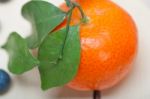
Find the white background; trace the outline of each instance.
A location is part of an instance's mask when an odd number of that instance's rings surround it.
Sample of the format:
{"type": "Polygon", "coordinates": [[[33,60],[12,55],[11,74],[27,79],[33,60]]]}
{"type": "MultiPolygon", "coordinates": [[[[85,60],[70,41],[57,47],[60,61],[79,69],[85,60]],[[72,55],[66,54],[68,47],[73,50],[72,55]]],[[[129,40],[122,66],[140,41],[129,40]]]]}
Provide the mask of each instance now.
{"type": "MultiPolygon", "coordinates": [[[[150,58],[150,1],[148,0],[114,0],[114,3],[115,2],[121,6],[127,11],[128,11],[135,21],[137,25],[138,29],[139,37],[139,49],[137,58],[134,65],[134,69],[132,71],[128,76],[126,79],[116,86],[108,90],[102,92],[102,99],[150,99],[150,64],[149,66],[150,58]]],[[[39,75],[36,68],[34,70],[26,73],[26,74],[19,76],[11,75],[12,77],[12,86],[9,91],[9,92],[5,94],[0,96],[0,99],[92,99],[92,93],[90,92],[79,92],[65,87],[63,88],[57,88],[53,89],[43,92],[40,88],[40,84],[39,75]]],[[[21,6],[26,2],[29,0],[10,0],[10,2],[3,4],[0,3],[0,46],[4,44],[10,32],[15,31],[19,33],[24,37],[25,37],[30,34],[31,29],[30,25],[27,21],[23,19],[20,13],[21,6]]],[[[2,49],[0,49],[0,68],[7,70],[7,66],[8,58],[7,53],[2,49]]],[[[55,5],[59,5],[63,0],[48,0],[51,2],[57,4],[55,5]]]]}

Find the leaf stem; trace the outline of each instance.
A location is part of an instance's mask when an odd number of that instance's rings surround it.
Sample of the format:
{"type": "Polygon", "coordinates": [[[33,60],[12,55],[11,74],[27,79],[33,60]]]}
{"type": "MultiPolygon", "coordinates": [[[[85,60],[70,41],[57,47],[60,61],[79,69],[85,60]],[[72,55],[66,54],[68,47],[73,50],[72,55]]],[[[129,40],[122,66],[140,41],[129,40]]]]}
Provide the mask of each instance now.
{"type": "Polygon", "coordinates": [[[80,5],[76,2],[71,2],[71,0],[65,0],[68,7],[70,7],[74,6],[78,8],[80,12],[82,17],[81,22],[83,23],[87,23],[88,21],[88,19],[80,5]]]}
{"type": "Polygon", "coordinates": [[[66,3],[68,7],[71,7],[72,5],[71,1],[69,0],[65,0],[66,3]]]}
{"type": "Polygon", "coordinates": [[[86,16],[84,13],[83,9],[81,7],[78,3],[74,2],[72,2],[73,5],[78,8],[81,14],[82,18],[85,18],[86,16]]]}
{"type": "Polygon", "coordinates": [[[69,31],[70,25],[72,14],[72,12],[75,7],[74,4],[70,9],[66,15],[68,17],[67,22],[66,29],[66,33],[64,42],[64,46],[62,48],[61,53],[59,59],[62,59],[63,53],[63,49],[64,49],[67,38],[69,31]]]}
{"type": "Polygon", "coordinates": [[[63,53],[63,52],[65,45],[68,34],[70,26],[71,19],[72,15],[72,13],[75,7],[77,7],[78,8],[80,12],[82,17],[81,22],[83,23],[87,23],[88,19],[87,19],[86,15],[85,15],[83,10],[79,4],[75,2],[71,2],[70,0],[65,0],[68,7],[70,7],[70,10],[66,13],[66,17],[68,17],[67,20],[66,30],[66,34],[64,42],[64,46],[62,47],[61,52],[59,59],[62,59],[63,53]]]}
{"type": "Polygon", "coordinates": [[[72,4],[79,9],[80,12],[82,17],[81,22],[83,23],[87,23],[88,21],[88,19],[83,10],[79,4],[75,2],[72,3],[72,4]]]}

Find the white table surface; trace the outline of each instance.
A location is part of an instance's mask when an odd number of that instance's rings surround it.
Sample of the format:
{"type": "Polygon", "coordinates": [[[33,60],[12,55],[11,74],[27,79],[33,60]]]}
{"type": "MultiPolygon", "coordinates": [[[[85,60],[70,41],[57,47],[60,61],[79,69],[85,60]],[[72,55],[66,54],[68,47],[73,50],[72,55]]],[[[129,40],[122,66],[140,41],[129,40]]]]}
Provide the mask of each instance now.
{"type": "MultiPolygon", "coordinates": [[[[126,79],[116,86],[108,90],[102,92],[102,99],[150,99],[150,63],[149,65],[150,59],[150,0],[112,0],[117,3],[130,13],[136,23],[138,28],[139,38],[139,49],[137,58],[135,62],[134,67],[131,73],[125,78],[126,79]]],[[[12,86],[9,91],[9,92],[5,94],[0,96],[0,99],[92,99],[92,93],[90,92],[83,92],[75,91],[71,89],[65,87],[63,88],[57,88],[51,89],[45,92],[40,89],[40,84],[39,75],[36,67],[34,70],[30,71],[23,75],[19,76],[11,75],[12,79],[12,86]]],[[[11,1],[4,4],[0,4],[0,46],[4,44],[10,32],[15,31],[19,33],[24,37],[25,37],[30,34],[31,28],[29,22],[23,19],[23,18],[20,13],[21,6],[26,2],[30,0],[9,0],[11,1]]],[[[0,49],[0,68],[7,70],[8,55],[7,54],[3,49],[0,49]]],[[[64,0],[47,0],[57,5],[58,5],[64,0]]]]}

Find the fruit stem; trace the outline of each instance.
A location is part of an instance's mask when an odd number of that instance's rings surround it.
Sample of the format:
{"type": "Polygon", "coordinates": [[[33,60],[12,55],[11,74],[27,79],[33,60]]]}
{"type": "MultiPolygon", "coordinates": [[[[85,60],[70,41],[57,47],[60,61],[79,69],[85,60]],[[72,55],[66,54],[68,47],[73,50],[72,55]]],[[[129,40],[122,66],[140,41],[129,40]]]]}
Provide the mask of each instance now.
{"type": "Polygon", "coordinates": [[[71,8],[73,6],[78,8],[80,12],[82,17],[81,22],[82,23],[87,23],[88,21],[88,19],[80,5],[76,2],[71,2],[71,0],[65,0],[65,1],[67,5],[67,6],[71,8]]]}
{"type": "Polygon", "coordinates": [[[82,18],[85,18],[86,16],[84,13],[83,9],[81,7],[78,3],[74,2],[72,2],[73,4],[74,5],[78,8],[81,14],[82,18]]]}
{"type": "Polygon", "coordinates": [[[65,0],[66,3],[68,7],[71,7],[72,5],[71,1],[69,0],[65,0]]]}
{"type": "Polygon", "coordinates": [[[101,99],[101,92],[97,90],[94,90],[93,95],[93,99],[101,99]]]}
{"type": "Polygon", "coordinates": [[[79,4],[75,2],[72,2],[73,5],[78,8],[80,12],[82,17],[81,22],[83,23],[87,23],[88,21],[88,19],[83,10],[79,4]]]}
{"type": "Polygon", "coordinates": [[[67,19],[66,32],[64,43],[64,46],[62,48],[61,53],[58,60],[61,59],[62,59],[63,53],[63,52],[65,45],[68,34],[70,26],[71,19],[72,15],[72,13],[75,7],[77,7],[79,10],[82,16],[81,22],[83,23],[87,23],[88,20],[81,7],[78,3],[74,2],[71,2],[71,0],[65,0],[65,1],[67,5],[70,9],[66,14],[67,19]]]}

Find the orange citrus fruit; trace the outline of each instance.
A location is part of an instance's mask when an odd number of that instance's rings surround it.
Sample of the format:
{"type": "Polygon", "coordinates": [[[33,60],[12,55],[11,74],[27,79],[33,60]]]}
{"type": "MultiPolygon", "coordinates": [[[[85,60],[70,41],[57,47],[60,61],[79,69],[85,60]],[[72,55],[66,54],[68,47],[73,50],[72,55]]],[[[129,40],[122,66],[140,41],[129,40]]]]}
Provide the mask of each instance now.
{"type": "MultiPolygon", "coordinates": [[[[76,76],[75,77],[68,85],[70,87],[77,90],[101,90],[109,88],[116,84],[121,80],[123,79],[130,69],[131,68],[131,64],[136,54],[137,50],[137,30],[134,22],[128,13],[127,13],[121,8],[110,0],[78,0],[77,2],[79,3],[87,16],[89,20],[86,24],[81,24],[80,29],[81,51],[81,59],[78,71],[76,76]]],[[[71,24],[77,24],[81,18],[81,15],[79,11],[80,10],[74,9],[71,24]]],[[[68,9],[64,3],[61,7],[64,11],[67,11],[68,9]]],[[[56,28],[58,29],[66,25],[66,21],[64,21],[61,25],[56,28]]]]}

